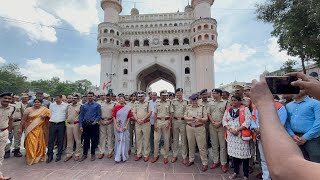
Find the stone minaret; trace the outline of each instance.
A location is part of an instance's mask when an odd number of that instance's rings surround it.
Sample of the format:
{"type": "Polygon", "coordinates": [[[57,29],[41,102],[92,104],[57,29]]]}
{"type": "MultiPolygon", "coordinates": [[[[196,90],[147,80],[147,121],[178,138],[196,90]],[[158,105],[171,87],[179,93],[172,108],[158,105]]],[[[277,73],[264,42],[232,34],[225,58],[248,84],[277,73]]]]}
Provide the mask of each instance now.
{"type": "Polygon", "coordinates": [[[214,63],[213,59],[214,53],[218,46],[217,41],[217,23],[215,19],[211,18],[211,7],[213,4],[214,0],[192,0],[191,4],[194,12],[194,16],[196,19],[192,24],[191,28],[192,36],[191,43],[192,41],[192,50],[194,51],[196,58],[196,90],[199,91],[204,88],[211,90],[214,88],[214,63]]]}
{"type": "MultiPolygon", "coordinates": [[[[119,15],[122,10],[121,0],[101,0],[101,7],[104,11],[104,22],[100,23],[98,28],[99,34],[97,39],[98,43],[97,49],[101,56],[101,63],[100,86],[100,91],[106,93],[106,89],[103,89],[105,83],[109,82],[111,79],[113,82],[117,81],[117,74],[116,67],[118,62],[119,54],[119,50],[121,46],[121,28],[118,24],[119,20],[119,15]]],[[[116,89],[116,83],[112,83],[112,89],[116,89]]]]}

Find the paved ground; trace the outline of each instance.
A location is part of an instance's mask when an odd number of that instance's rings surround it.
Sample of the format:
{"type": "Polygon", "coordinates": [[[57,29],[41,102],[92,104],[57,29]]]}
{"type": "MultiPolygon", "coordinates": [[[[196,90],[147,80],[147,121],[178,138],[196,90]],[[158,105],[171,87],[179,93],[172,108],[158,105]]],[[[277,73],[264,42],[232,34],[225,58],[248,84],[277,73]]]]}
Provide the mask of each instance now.
{"type": "MultiPolygon", "coordinates": [[[[68,162],[54,162],[47,164],[44,162],[31,166],[27,166],[24,158],[18,158],[12,157],[4,161],[3,167],[3,171],[6,176],[10,176],[15,180],[41,180],[39,179],[66,180],[70,179],[79,180],[115,180],[119,179],[124,180],[181,180],[224,180],[229,179],[228,176],[234,170],[230,169],[228,174],[223,174],[220,169],[213,170],[209,169],[206,173],[201,173],[200,170],[201,164],[198,156],[196,160],[196,164],[190,167],[186,167],[178,160],[175,164],[169,163],[166,165],[163,164],[161,157],[157,163],[145,162],[142,160],[135,162],[133,156],[131,156],[129,161],[122,163],[115,163],[113,160],[105,158],[101,160],[97,159],[96,161],[92,162],[88,159],[82,163],[71,160],[68,162]]],[[[252,178],[253,179],[256,172],[252,174],[252,178]]]]}

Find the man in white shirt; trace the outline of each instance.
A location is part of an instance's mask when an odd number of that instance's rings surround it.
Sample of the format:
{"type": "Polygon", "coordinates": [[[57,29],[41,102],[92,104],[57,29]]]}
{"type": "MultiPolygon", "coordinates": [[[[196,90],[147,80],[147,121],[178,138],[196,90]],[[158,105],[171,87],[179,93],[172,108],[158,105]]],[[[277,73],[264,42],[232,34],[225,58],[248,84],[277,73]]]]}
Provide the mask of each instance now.
{"type": "Polygon", "coordinates": [[[150,102],[152,109],[152,113],[150,117],[151,130],[150,135],[150,144],[151,154],[155,153],[154,152],[154,119],[155,117],[154,110],[156,106],[157,98],[157,94],[156,92],[152,92],[151,94],[151,98],[150,102]]]}
{"type": "Polygon", "coordinates": [[[47,163],[50,163],[53,159],[53,152],[55,141],[57,138],[57,143],[58,149],[55,162],[56,161],[57,162],[61,160],[62,150],[63,152],[63,147],[65,132],[65,123],[67,111],[68,104],[62,102],[62,97],[61,95],[57,95],[56,97],[55,95],[55,103],[51,104],[49,109],[50,109],[51,116],[49,121],[50,123],[49,130],[49,134],[48,149],[47,154],[48,158],[47,159],[47,163]]]}

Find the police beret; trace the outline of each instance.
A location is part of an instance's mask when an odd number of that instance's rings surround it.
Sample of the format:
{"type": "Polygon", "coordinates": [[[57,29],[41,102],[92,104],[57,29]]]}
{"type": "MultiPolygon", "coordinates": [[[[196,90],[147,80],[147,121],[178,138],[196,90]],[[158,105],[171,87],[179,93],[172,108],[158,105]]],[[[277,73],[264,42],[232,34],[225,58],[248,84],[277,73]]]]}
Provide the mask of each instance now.
{"type": "Polygon", "coordinates": [[[174,93],[170,92],[169,93],[169,97],[174,97],[176,95],[174,93]]]}
{"type": "Polygon", "coordinates": [[[175,90],[177,91],[175,92],[183,92],[183,88],[179,88],[175,90]]]}
{"type": "Polygon", "coordinates": [[[200,95],[204,94],[205,92],[206,94],[208,90],[206,89],[204,89],[200,91],[200,95]]]}
{"type": "Polygon", "coordinates": [[[213,89],[212,92],[215,92],[221,94],[223,91],[220,89],[213,89]]]}
{"type": "Polygon", "coordinates": [[[126,96],[122,93],[118,94],[118,97],[122,97],[126,96]]]}
{"type": "Polygon", "coordinates": [[[190,100],[194,101],[199,99],[199,95],[196,93],[195,93],[190,96],[190,100]]]}
{"type": "Polygon", "coordinates": [[[106,95],[106,96],[110,97],[108,96],[113,96],[113,93],[112,92],[108,92],[106,95]]]}
{"type": "Polygon", "coordinates": [[[9,96],[13,96],[13,93],[9,92],[5,92],[3,93],[2,94],[1,92],[0,97],[9,96]]]}
{"type": "Polygon", "coordinates": [[[135,92],[131,94],[130,97],[137,97],[135,96],[140,95],[135,92]]]}

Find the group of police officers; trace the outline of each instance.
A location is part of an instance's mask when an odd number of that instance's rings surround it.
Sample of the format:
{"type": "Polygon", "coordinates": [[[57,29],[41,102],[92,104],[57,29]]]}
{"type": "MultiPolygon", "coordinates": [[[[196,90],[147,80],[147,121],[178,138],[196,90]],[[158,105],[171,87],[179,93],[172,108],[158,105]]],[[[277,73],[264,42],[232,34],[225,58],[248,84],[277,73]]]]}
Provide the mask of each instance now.
{"type": "MultiPolygon", "coordinates": [[[[202,163],[201,171],[207,171],[208,167],[208,147],[212,147],[213,160],[212,169],[219,167],[221,164],[221,169],[224,173],[228,171],[227,158],[226,142],[224,138],[224,129],[222,125],[222,121],[225,110],[229,104],[229,93],[218,89],[209,90],[205,89],[190,96],[188,100],[183,98],[183,88],[177,88],[175,94],[164,91],[160,91],[160,98],[158,98],[157,93],[151,92],[148,95],[144,92],[135,92],[127,99],[127,105],[130,106],[133,114],[130,125],[130,137],[131,145],[135,144],[135,161],[142,159],[147,163],[152,153],[153,155],[151,162],[154,163],[158,161],[160,154],[160,147],[162,144],[164,150],[163,159],[164,164],[168,163],[169,150],[172,149],[172,154],[171,163],[175,163],[178,159],[179,149],[181,150],[182,162],[185,166],[190,166],[194,164],[196,150],[198,149],[202,163]]],[[[9,93],[4,93],[0,95],[1,100],[0,111],[1,120],[0,125],[0,164],[4,158],[9,158],[12,139],[14,139],[14,147],[13,152],[15,157],[23,157],[20,151],[21,137],[18,132],[18,127],[23,115],[23,111],[28,105],[29,98],[26,94],[20,98],[14,96],[9,106],[4,103],[9,93]],[[10,117],[12,120],[12,125],[8,126],[10,117]],[[11,143],[6,143],[8,135],[11,143]]],[[[99,125],[99,159],[103,159],[105,155],[109,158],[113,157],[114,142],[113,109],[118,103],[112,91],[95,100],[101,105],[101,119],[99,125]]],[[[80,109],[85,100],[80,98],[78,94],[67,97],[68,108],[67,127],[66,135],[67,143],[66,156],[65,161],[69,161],[74,156],[75,161],[79,160],[81,145],[81,132],[78,125],[80,109]]],[[[244,95],[251,89],[239,86],[235,86],[235,95],[242,97],[242,104],[252,109],[252,105],[250,99],[244,95]]],[[[36,94],[36,98],[43,99],[43,93],[40,92],[36,94]]],[[[44,101],[44,106],[49,106],[49,101],[44,101]]]]}

